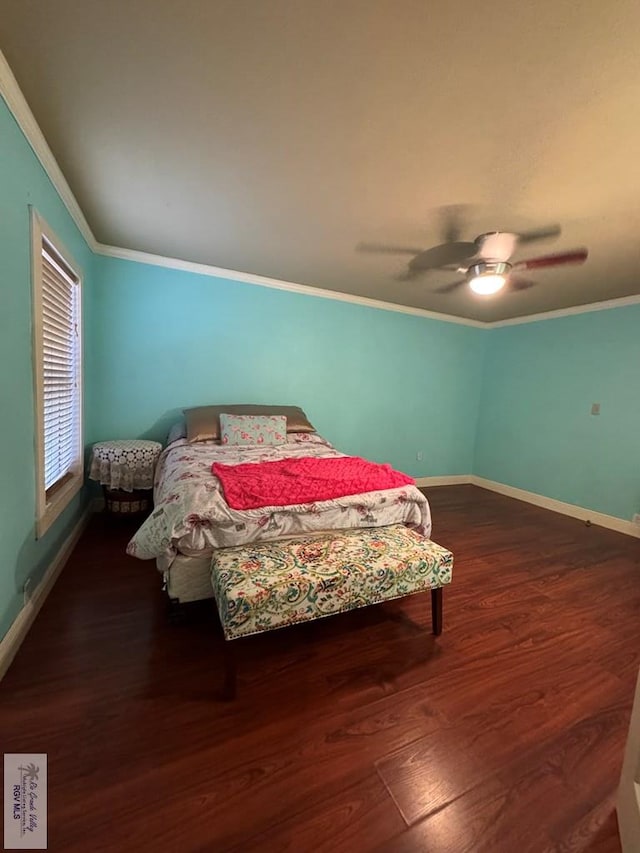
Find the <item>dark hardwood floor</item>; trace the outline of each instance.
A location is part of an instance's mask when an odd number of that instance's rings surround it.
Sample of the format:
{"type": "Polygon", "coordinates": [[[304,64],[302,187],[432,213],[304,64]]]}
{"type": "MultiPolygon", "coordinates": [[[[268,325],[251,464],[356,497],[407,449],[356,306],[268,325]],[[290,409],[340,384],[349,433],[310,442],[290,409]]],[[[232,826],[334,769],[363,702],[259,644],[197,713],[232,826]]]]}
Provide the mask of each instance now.
{"type": "Polygon", "coordinates": [[[247,639],[239,644],[239,696],[233,704],[215,701],[220,682],[221,640],[212,619],[180,627],[167,625],[155,566],[126,557],[123,549],[133,528],[100,516],[93,518],[0,687],[0,728],[3,752],[47,752],[49,765],[49,849],[56,851],[412,851],[469,853],[617,853],[619,849],[614,803],[640,656],[640,541],[572,520],[471,486],[430,489],[435,539],[455,553],[454,581],[444,594],[444,633],[432,637],[429,594],[247,639]]]}

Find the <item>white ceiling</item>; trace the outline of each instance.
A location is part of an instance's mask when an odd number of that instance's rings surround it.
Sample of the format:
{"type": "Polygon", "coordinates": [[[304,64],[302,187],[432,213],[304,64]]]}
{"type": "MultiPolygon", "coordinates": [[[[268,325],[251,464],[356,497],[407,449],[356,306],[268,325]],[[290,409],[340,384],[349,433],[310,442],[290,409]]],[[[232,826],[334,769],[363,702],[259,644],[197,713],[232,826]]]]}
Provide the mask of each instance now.
{"type": "Polygon", "coordinates": [[[494,320],[640,293],[640,3],[636,0],[511,0],[428,2],[424,0],[184,0],[107,0],[2,0],[0,46],[99,242],[483,320],[494,320]],[[453,274],[431,273],[411,283],[394,280],[408,258],[359,254],[354,248],[359,241],[429,246],[440,242],[438,209],[464,204],[465,240],[485,231],[562,224],[561,239],[528,247],[515,258],[587,245],[591,253],[586,266],[536,272],[537,288],[487,299],[474,296],[465,288],[449,296],[432,292],[453,274]]]}

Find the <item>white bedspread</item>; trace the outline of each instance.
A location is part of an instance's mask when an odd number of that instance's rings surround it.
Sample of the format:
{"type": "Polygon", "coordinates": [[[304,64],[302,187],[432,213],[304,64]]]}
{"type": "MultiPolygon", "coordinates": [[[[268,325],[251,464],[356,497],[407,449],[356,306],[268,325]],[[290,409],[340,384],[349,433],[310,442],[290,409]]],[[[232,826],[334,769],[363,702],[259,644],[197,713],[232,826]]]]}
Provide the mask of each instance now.
{"type": "Polygon", "coordinates": [[[308,456],[344,456],[317,434],[288,434],[287,444],[270,447],[230,447],[208,442],[190,444],[184,439],[175,440],[163,453],[157,466],[154,496],[155,509],[128,544],[127,553],[142,559],[157,558],[159,569],[167,570],[178,553],[188,554],[325,530],[382,526],[403,522],[429,537],[431,530],[430,510],[426,497],[414,486],[372,492],[304,505],[292,505],[244,510],[232,509],[226,502],[218,479],[210,472],[213,461],[235,464],[308,456]]]}

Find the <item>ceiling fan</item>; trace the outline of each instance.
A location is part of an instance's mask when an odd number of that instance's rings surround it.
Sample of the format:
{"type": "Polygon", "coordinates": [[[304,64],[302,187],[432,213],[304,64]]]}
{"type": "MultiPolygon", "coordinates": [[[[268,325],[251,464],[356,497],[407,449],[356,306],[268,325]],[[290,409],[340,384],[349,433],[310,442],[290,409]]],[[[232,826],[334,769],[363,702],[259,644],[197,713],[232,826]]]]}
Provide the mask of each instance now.
{"type": "Polygon", "coordinates": [[[435,289],[439,293],[449,293],[466,284],[475,292],[482,295],[493,295],[506,287],[513,291],[524,290],[534,286],[535,282],[517,275],[520,271],[549,268],[569,264],[581,264],[588,258],[588,250],[583,248],[512,262],[508,261],[519,245],[558,237],[561,232],[560,227],[556,225],[520,233],[495,231],[481,234],[471,242],[460,241],[460,229],[456,222],[450,221],[445,232],[445,243],[426,249],[381,244],[361,243],[357,246],[358,251],[392,254],[413,254],[405,272],[397,278],[402,281],[411,280],[430,270],[448,270],[462,273],[464,277],[435,289]]]}

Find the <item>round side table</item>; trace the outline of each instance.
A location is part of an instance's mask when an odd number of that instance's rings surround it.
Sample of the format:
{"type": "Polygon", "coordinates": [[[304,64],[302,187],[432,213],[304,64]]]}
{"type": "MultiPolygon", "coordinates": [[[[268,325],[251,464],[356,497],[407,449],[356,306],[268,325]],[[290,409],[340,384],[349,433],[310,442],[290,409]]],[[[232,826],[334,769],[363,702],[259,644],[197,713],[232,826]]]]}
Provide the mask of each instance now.
{"type": "Polygon", "coordinates": [[[156,463],[163,448],[159,442],[144,440],[115,440],[96,443],[93,447],[89,478],[99,482],[104,487],[106,508],[109,513],[120,515],[128,515],[148,512],[152,505],[152,493],[156,463]]]}

